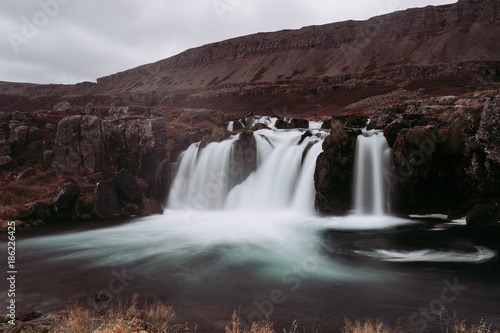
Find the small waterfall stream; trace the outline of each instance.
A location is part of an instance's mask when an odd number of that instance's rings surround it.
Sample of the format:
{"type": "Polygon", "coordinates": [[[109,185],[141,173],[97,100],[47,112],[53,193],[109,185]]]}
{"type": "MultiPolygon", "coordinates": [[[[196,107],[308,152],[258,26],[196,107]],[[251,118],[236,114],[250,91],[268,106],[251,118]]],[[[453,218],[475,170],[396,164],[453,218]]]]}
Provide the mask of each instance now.
{"type": "Polygon", "coordinates": [[[356,148],[354,178],[354,213],[360,215],[374,215],[379,216],[388,214],[390,198],[386,184],[385,175],[390,165],[392,157],[392,152],[382,132],[378,131],[363,131],[363,133],[357,137],[356,148]]]}

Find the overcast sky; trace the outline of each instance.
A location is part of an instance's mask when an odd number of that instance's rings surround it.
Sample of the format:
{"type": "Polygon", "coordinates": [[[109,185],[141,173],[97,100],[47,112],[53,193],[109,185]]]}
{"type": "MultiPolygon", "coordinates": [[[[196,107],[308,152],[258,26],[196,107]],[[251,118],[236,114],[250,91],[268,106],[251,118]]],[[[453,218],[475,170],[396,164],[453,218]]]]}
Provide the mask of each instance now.
{"type": "Polygon", "coordinates": [[[189,48],[248,34],[298,28],[348,20],[362,20],[386,13],[409,8],[454,3],[454,0],[140,0],[0,0],[0,81],[44,83],[75,83],[85,81],[95,81],[97,78],[163,59],[179,53],[189,48]]]}

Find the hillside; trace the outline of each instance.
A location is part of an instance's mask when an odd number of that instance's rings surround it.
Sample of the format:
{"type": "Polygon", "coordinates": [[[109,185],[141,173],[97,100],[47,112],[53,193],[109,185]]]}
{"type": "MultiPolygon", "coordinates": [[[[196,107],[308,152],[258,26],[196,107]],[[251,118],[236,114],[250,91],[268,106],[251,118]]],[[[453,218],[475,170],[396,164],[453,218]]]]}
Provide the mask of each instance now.
{"type": "Polygon", "coordinates": [[[363,22],[351,21],[245,36],[188,50],[176,56],[98,79],[96,83],[83,83],[72,86],[56,85],[39,85],[0,83],[0,109],[38,108],[68,99],[72,104],[129,105],[211,108],[230,113],[256,112],[266,114],[277,113],[283,115],[301,113],[328,114],[343,108],[355,109],[372,104],[384,104],[417,96],[452,90],[456,93],[474,89],[476,85],[497,82],[500,76],[500,46],[497,42],[500,31],[499,17],[500,5],[497,0],[461,0],[456,4],[407,10],[372,18],[363,22]],[[383,97],[373,99],[361,100],[378,95],[383,97]]]}

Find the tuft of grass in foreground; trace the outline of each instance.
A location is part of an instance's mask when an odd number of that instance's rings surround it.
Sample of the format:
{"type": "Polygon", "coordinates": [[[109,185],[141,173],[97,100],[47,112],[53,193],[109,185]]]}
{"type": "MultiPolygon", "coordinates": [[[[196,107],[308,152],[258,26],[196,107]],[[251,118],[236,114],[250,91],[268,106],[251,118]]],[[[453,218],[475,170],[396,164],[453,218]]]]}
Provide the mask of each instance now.
{"type": "MultiPolygon", "coordinates": [[[[47,317],[41,319],[46,322],[25,322],[4,331],[8,333],[183,333],[198,332],[198,326],[176,323],[176,313],[172,306],[168,306],[157,300],[151,305],[146,303],[143,309],[137,308],[137,295],[134,295],[130,301],[120,302],[106,309],[96,307],[92,309],[79,307],[77,303],[69,305],[64,313],[53,317],[52,324],[47,324],[47,317]]],[[[356,321],[345,318],[343,328],[338,332],[345,333],[401,333],[406,331],[398,320],[394,328],[379,319],[374,322],[370,320],[356,321]]],[[[455,315],[455,319],[444,319],[440,316],[440,333],[500,333],[492,325],[481,320],[479,324],[474,324],[464,320],[458,320],[455,315]]],[[[271,320],[268,316],[263,322],[254,322],[251,326],[243,327],[238,314],[235,310],[231,319],[224,327],[224,333],[277,333],[271,320]]],[[[308,333],[335,332],[327,328],[323,330],[320,326],[304,327],[299,328],[298,320],[294,320],[291,325],[289,330],[283,329],[282,333],[308,333]]]]}
{"type": "MultiPolygon", "coordinates": [[[[342,333],[384,333],[403,332],[403,330],[399,328],[393,329],[387,324],[378,319],[374,324],[371,320],[367,320],[363,322],[357,320],[354,322],[350,321],[347,317],[344,321],[345,325],[342,329],[342,333]]],[[[398,324],[395,326],[399,326],[398,324]]]]}
{"type": "MultiPolygon", "coordinates": [[[[247,328],[241,328],[241,324],[240,322],[239,315],[234,311],[231,322],[225,325],[225,333],[276,333],[273,327],[274,325],[268,316],[264,321],[259,323],[257,322],[252,323],[250,330],[247,328]]],[[[292,333],[296,333],[295,331],[292,333]]]]}

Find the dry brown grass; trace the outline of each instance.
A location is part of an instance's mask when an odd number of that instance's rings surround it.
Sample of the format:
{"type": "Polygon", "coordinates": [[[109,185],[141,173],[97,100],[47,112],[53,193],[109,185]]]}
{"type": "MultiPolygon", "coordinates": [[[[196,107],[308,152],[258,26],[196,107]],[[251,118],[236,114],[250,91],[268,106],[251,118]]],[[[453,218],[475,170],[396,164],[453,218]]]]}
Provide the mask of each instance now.
{"type": "MultiPolygon", "coordinates": [[[[83,308],[75,304],[69,305],[64,314],[60,316],[52,327],[41,325],[24,323],[7,331],[9,333],[182,333],[197,332],[199,327],[186,324],[175,323],[176,314],[173,308],[157,301],[151,305],[145,304],[144,309],[138,309],[136,295],[130,301],[120,302],[115,306],[105,310],[83,308]]],[[[398,321],[393,328],[388,324],[379,319],[374,322],[370,320],[363,321],[359,320],[352,321],[346,317],[341,333],[398,333],[405,332],[398,321]]],[[[482,320],[477,324],[455,318],[447,320],[440,317],[440,330],[435,332],[448,333],[500,333],[493,326],[482,320]]],[[[277,333],[271,320],[268,316],[263,322],[255,322],[249,327],[242,327],[238,313],[235,311],[232,316],[231,321],[226,324],[224,328],[225,333],[277,333]]],[[[283,329],[283,333],[316,332],[321,332],[321,329],[299,328],[298,321],[294,320],[289,330],[283,329]]],[[[332,331],[326,328],[326,332],[332,331]]]]}
{"type": "Polygon", "coordinates": [[[20,202],[25,203],[32,203],[36,201],[42,201],[46,199],[50,200],[52,196],[57,189],[58,185],[58,180],[55,174],[51,172],[41,172],[25,179],[22,179],[18,181],[12,181],[4,180],[0,190],[0,206],[16,205],[20,202]]]}
{"type": "Polygon", "coordinates": [[[482,320],[477,324],[471,323],[466,320],[460,320],[455,317],[452,325],[450,328],[448,323],[446,324],[446,328],[443,332],[464,333],[499,333],[499,331],[493,328],[492,324],[489,324],[482,320]]]}
{"type": "Polygon", "coordinates": [[[346,317],[344,321],[345,325],[342,329],[342,333],[383,333],[402,332],[398,330],[392,330],[390,326],[379,319],[375,323],[370,320],[367,320],[363,322],[357,320],[353,322],[346,317]]]}
{"type": "MultiPolygon", "coordinates": [[[[130,301],[120,302],[106,310],[83,308],[75,304],[68,306],[66,312],[55,326],[50,332],[55,333],[145,333],[173,333],[190,332],[192,331],[187,324],[181,324],[175,323],[175,312],[173,307],[164,305],[161,301],[157,301],[151,305],[146,304],[143,310],[137,308],[137,294],[130,301]]],[[[196,332],[196,326],[193,331],[196,332]]]]}
{"type": "MultiPolygon", "coordinates": [[[[493,328],[493,324],[489,324],[482,320],[477,324],[471,323],[466,320],[460,320],[455,317],[453,320],[446,319],[440,315],[440,333],[499,333],[499,331],[493,328]]],[[[353,322],[346,318],[344,322],[344,326],[341,331],[343,333],[400,333],[406,331],[401,327],[400,322],[397,322],[394,328],[393,328],[388,324],[379,319],[375,323],[370,320],[361,321],[357,320],[353,322]]]]}
{"type": "Polygon", "coordinates": [[[11,181],[7,179],[5,173],[2,174],[0,188],[0,220],[15,220],[19,215],[19,214],[28,210],[28,206],[36,202],[44,202],[50,204],[52,197],[56,193],[58,186],[58,180],[56,175],[52,172],[40,172],[30,177],[16,181],[11,181]]]}
{"type": "Polygon", "coordinates": [[[235,310],[230,323],[226,324],[225,329],[225,333],[277,333],[274,329],[274,325],[268,316],[263,322],[256,322],[252,323],[250,330],[247,328],[242,328],[240,321],[239,316],[235,310]]]}

